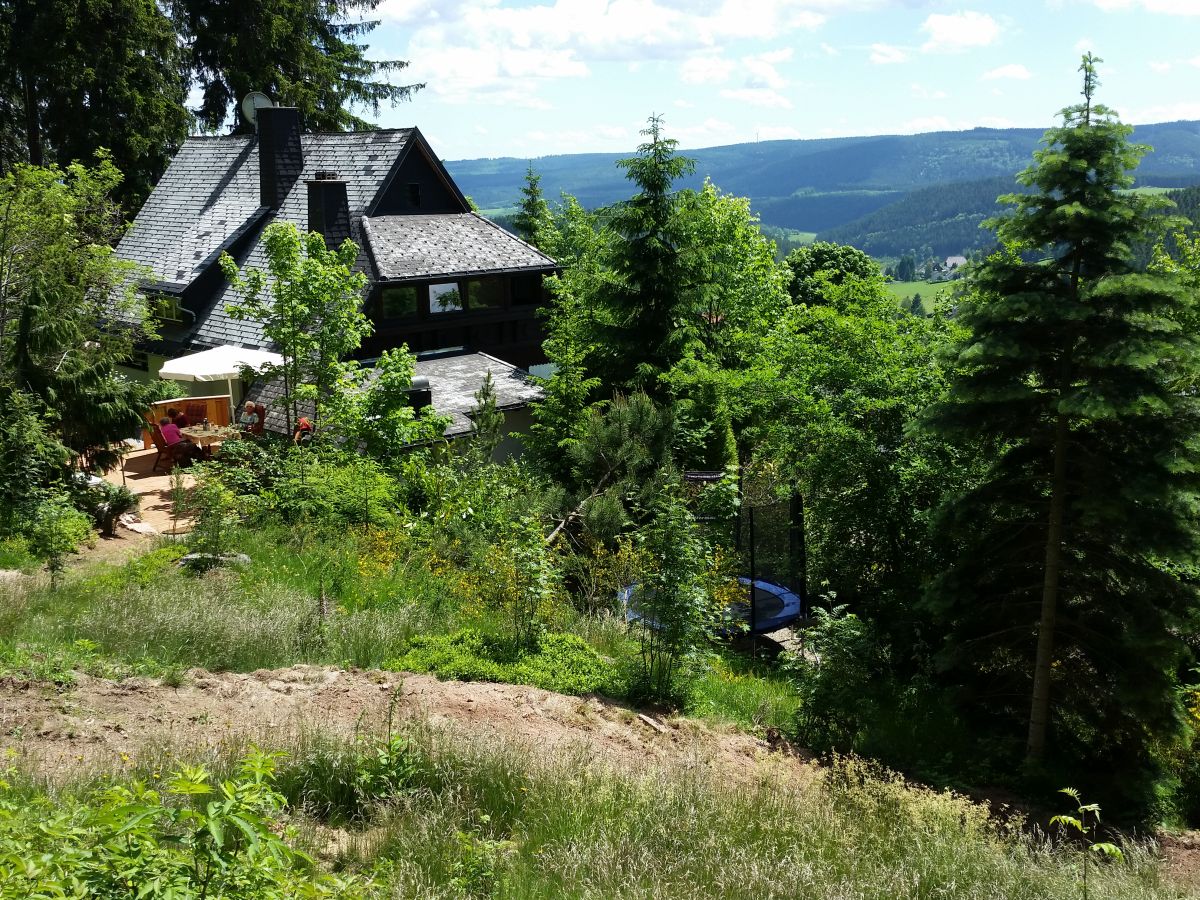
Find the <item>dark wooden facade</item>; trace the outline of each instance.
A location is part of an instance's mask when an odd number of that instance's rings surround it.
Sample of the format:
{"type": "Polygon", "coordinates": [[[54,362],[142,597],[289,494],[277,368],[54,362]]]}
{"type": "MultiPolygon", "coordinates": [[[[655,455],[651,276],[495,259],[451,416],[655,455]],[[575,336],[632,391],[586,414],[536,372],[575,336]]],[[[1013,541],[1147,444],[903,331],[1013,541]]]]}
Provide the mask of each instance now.
{"type": "Polygon", "coordinates": [[[361,358],[374,358],[387,349],[406,343],[411,352],[419,353],[458,348],[484,352],[524,368],[547,361],[543,350],[544,324],[537,311],[547,302],[541,274],[488,274],[471,277],[426,279],[373,285],[365,310],[374,325],[374,333],[363,342],[361,358]],[[444,300],[451,294],[442,288],[454,284],[458,299],[444,300]]]}

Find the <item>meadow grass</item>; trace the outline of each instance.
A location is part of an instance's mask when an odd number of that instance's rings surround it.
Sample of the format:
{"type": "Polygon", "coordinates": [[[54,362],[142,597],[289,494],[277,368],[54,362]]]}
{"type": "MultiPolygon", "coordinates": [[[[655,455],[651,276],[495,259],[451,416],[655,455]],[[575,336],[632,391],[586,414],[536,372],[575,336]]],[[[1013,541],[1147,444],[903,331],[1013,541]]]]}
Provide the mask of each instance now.
{"type": "Polygon", "coordinates": [[[915,294],[919,293],[927,303],[931,303],[937,291],[947,287],[948,283],[931,283],[924,281],[888,281],[885,285],[886,290],[898,299],[910,299],[915,294]]]}
{"type": "Polygon", "coordinates": [[[751,661],[732,653],[716,655],[700,668],[690,683],[690,691],[686,706],[687,714],[713,721],[731,724],[753,731],[773,727],[786,732],[792,730],[800,702],[795,683],[776,673],[766,661],[751,661]]]}
{"type": "MultiPolygon", "coordinates": [[[[402,653],[412,635],[438,627],[438,617],[428,605],[398,594],[387,603],[363,608],[342,608],[330,601],[322,612],[319,592],[310,584],[261,576],[252,570],[216,569],[194,576],[176,568],[177,548],[157,550],[123,567],[104,566],[66,581],[54,591],[44,586],[0,592],[0,621],[9,627],[0,645],[0,658],[14,659],[20,652],[50,654],[83,645],[95,660],[104,657],[127,662],[155,661],[159,668],[186,667],[239,671],[288,666],[300,662],[376,667],[402,653]]],[[[141,673],[154,674],[152,665],[143,665],[141,673]]]]}
{"type": "MultiPolygon", "coordinates": [[[[855,758],[836,759],[824,769],[744,772],[736,778],[698,766],[616,771],[579,751],[550,756],[517,745],[485,741],[417,722],[400,732],[348,742],[316,733],[290,742],[279,765],[275,786],[290,800],[293,841],[334,869],[360,875],[375,897],[627,898],[947,898],[1023,900],[1078,897],[1081,851],[1001,822],[984,807],[952,794],[910,786],[899,777],[855,758]]],[[[1093,868],[1088,895],[1097,900],[1165,900],[1187,895],[1164,880],[1151,846],[1134,842],[1125,846],[1125,861],[1093,868]]],[[[231,745],[209,749],[201,760],[221,778],[232,772],[242,747],[231,745]]],[[[160,751],[124,777],[160,778],[177,762],[160,751]]]]}

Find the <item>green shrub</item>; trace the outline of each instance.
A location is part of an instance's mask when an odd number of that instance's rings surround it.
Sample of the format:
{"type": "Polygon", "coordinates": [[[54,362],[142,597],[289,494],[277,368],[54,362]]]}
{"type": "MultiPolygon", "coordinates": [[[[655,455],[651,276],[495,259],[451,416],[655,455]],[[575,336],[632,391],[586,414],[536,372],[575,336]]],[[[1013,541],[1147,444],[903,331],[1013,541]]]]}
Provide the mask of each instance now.
{"type": "Polygon", "coordinates": [[[613,665],[605,660],[581,638],[573,634],[552,633],[543,635],[538,643],[536,652],[524,655],[510,668],[509,679],[518,683],[530,683],[547,690],[567,694],[578,695],[611,690],[613,678],[613,665]]]}
{"type": "Polygon", "coordinates": [[[10,536],[0,540],[0,569],[17,570],[27,572],[36,567],[38,561],[31,551],[28,541],[23,536],[10,536]]]}
{"type": "Polygon", "coordinates": [[[37,504],[26,533],[30,551],[38,558],[43,560],[55,584],[65,565],[66,557],[92,538],[91,522],[88,516],[74,507],[65,496],[54,496],[37,504]]]}
{"type": "Polygon", "coordinates": [[[442,678],[469,681],[483,680],[533,685],[546,690],[576,695],[612,689],[615,669],[581,638],[571,634],[550,633],[541,635],[533,650],[515,650],[507,640],[483,634],[473,629],[465,629],[449,635],[426,635],[413,638],[406,653],[385,663],[384,668],[397,671],[430,672],[442,678]]]}
{"type": "Polygon", "coordinates": [[[80,497],[88,513],[103,535],[110,537],[114,536],[116,523],[120,515],[137,509],[141,499],[125,486],[113,484],[102,480],[99,484],[92,486],[81,492],[80,497]]]}
{"type": "Polygon", "coordinates": [[[184,766],[173,775],[163,793],[141,782],[108,785],[79,799],[18,796],[0,780],[0,898],[170,896],[189,900],[209,897],[230,900],[289,900],[298,896],[351,898],[364,896],[356,883],[317,872],[310,859],[292,848],[277,832],[284,799],[272,786],[275,756],[253,750],[242,762],[235,777],[216,785],[203,767],[184,766]]]}
{"type": "Polygon", "coordinates": [[[351,743],[319,739],[291,754],[278,771],[276,786],[291,805],[320,820],[335,825],[365,823],[380,805],[396,799],[422,783],[427,767],[423,752],[407,736],[392,734],[384,738],[362,737],[351,743]]]}

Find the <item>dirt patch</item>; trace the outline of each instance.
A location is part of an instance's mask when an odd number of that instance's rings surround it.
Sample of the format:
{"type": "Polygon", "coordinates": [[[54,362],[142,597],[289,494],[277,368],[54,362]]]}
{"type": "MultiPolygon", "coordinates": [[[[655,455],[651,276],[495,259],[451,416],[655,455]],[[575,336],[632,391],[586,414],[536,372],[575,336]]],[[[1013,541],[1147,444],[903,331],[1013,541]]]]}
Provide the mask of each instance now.
{"type": "MultiPolygon", "coordinates": [[[[15,749],[22,765],[56,781],[81,771],[118,770],[139,757],[181,747],[201,751],[253,740],[263,746],[286,745],[299,734],[315,731],[346,736],[381,730],[390,721],[416,720],[477,740],[517,743],[542,755],[559,754],[628,770],[680,765],[735,780],[774,778],[809,780],[816,770],[812,762],[773,733],[762,739],[740,733],[723,732],[691,719],[654,717],[603,699],[565,696],[526,686],[485,683],[441,682],[429,676],[299,665],[288,668],[243,674],[190,670],[184,684],[175,688],[153,679],[130,679],[118,682],[78,675],[76,684],[65,690],[0,680],[0,749],[15,749]]],[[[1200,832],[1160,836],[1168,874],[1184,890],[1200,891],[1200,832]]]]}
{"type": "Polygon", "coordinates": [[[1200,896],[1200,831],[1191,831],[1178,834],[1160,834],[1159,838],[1163,851],[1168,877],[1184,888],[1190,890],[1193,896],[1200,896]]]}
{"type": "Polygon", "coordinates": [[[116,769],[140,755],[171,747],[213,748],[232,741],[254,740],[266,746],[310,730],[349,736],[386,727],[386,722],[415,719],[480,739],[516,743],[543,753],[569,753],[624,768],[678,764],[710,770],[735,778],[761,777],[765,767],[778,768],[780,774],[808,777],[809,765],[777,740],[761,740],[746,734],[720,732],[694,720],[651,717],[606,700],[559,695],[527,686],[484,683],[441,682],[429,676],[299,665],[284,669],[241,674],[193,671],[177,689],[150,678],[116,682],[79,675],[75,685],[61,693],[42,685],[0,684],[0,745],[15,749],[26,766],[55,779],[79,770],[116,769]]]}
{"type": "Polygon", "coordinates": [[[68,564],[75,569],[84,568],[95,563],[122,564],[148,551],[157,539],[155,535],[140,534],[118,526],[113,537],[97,535],[94,545],[81,547],[78,553],[68,559],[68,564]]]}

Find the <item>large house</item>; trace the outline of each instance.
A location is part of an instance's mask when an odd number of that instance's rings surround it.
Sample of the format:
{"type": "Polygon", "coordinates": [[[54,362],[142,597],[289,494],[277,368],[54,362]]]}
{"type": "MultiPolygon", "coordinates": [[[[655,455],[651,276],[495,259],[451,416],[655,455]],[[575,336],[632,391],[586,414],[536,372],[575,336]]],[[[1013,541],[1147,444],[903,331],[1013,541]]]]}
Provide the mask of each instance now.
{"type": "Polygon", "coordinates": [[[244,267],[267,268],[262,239],[265,226],[280,219],[322,234],[331,247],[350,237],[361,247],[357,265],[369,278],[364,308],[376,328],[360,352],[366,360],[405,342],[417,354],[457,349],[489,354],[523,368],[544,361],[537,309],[544,301],[543,277],[556,271],[554,261],[472,210],[469,204],[417,128],[346,133],[302,134],[298,109],[273,107],[258,109],[257,136],[189,137],[146,202],[117,252],[154,273],[142,284],[155,306],[162,336],[133,364],[153,376],[166,358],[220,346],[269,348],[257,323],[232,319],[226,307],[238,299],[216,264],[223,251],[244,267]]]}

